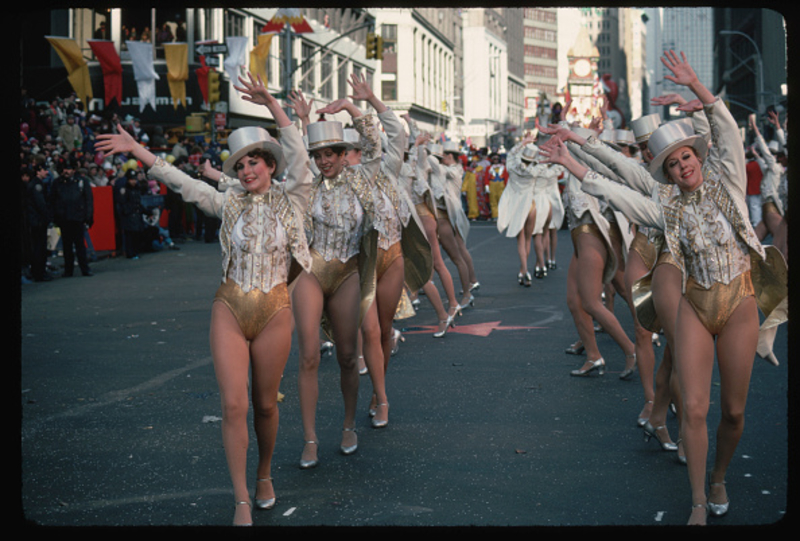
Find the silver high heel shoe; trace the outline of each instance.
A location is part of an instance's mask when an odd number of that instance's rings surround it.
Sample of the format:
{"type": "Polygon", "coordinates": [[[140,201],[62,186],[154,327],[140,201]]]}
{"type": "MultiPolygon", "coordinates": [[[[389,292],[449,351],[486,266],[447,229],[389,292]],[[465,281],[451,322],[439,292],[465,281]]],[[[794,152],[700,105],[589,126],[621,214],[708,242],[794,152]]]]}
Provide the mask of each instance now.
{"type": "Polygon", "coordinates": [[[474,296],[470,294],[470,296],[468,300],[465,304],[459,304],[458,308],[458,312],[460,312],[464,309],[468,307],[474,307],[474,296]]]}
{"type": "MultiPolygon", "coordinates": [[[[318,458],[310,460],[305,460],[301,458],[299,465],[301,469],[309,469],[313,468],[317,466],[319,462],[318,458]]],[[[304,443],[307,445],[312,444],[318,447],[318,442],[313,440],[309,440],[304,443]]]]}
{"type": "MultiPolygon", "coordinates": [[[[708,510],[710,514],[718,517],[726,514],[729,510],[730,500],[720,504],[707,501],[708,510]]],[[[709,476],[709,487],[716,486],[725,486],[725,481],[715,483],[710,482],[710,473],[709,476]]]]}
{"type": "Polygon", "coordinates": [[[589,361],[585,364],[585,368],[583,367],[579,369],[573,370],[569,373],[573,376],[578,376],[582,377],[590,375],[593,371],[597,371],[599,375],[603,375],[605,371],[605,363],[602,357],[596,360],[589,361]]]}
{"type": "Polygon", "coordinates": [[[575,355],[582,355],[585,349],[584,344],[577,342],[576,342],[565,349],[565,353],[575,355]]]}
{"type": "MultiPolygon", "coordinates": [[[[273,498],[263,499],[255,498],[255,508],[262,510],[269,510],[275,507],[276,501],[276,497],[271,497],[273,498]]],[[[272,481],[271,477],[263,479],[257,479],[256,482],[261,482],[272,481]]]]}
{"type": "Polygon", "coordinates": [[[448,331],[451,327],[455,327],[454,322],[455,314],[448,314],[447,320],[439,321],[445,323],[444,328],[440,331],[435,332],[433,335],[434,338],[440,338],[445,336],[448,331]]]}
{"type": "Polygon", "coordinates": [[[665,443],[658,435],[658,430],[666,429],[665,424],[654,428],[650,422],[646,421],[643,427],[645,435],[645,442],[647,442],[654,437],[661,447],[662,451],[668,451],[673,452],[678,450],[678,445],[670,441],[665,443]]]}
{"type": "MultiPolygon", "coordinates": [[[[242,505],[246,505],[251,506],[251,503],[248,501],[238,501],[234,504],[237,506],[242,505]]],[[[250,522],[246,523],[238,524],[234,523],[233,526],[240,526],[249,527],[253,526],[253,522],[250,522]]]]}
{"type": "MultiPolygon", "coordinates": [[[[357,440],[356,443],[350,446],[340,445],[340,450],[343,455],[352,455],[357,451],[358,445],[357,440]]],[[[343,428],[343,431],[351,432],[355,433],[356,431],[355,427],[351,428],[343,428]]]]}
{"type": "Polygon", "coordinates": [[[625,368],[620,374],[619,379],[623,380],[627,380],[635,373],[636,369],[636,354],[635,353],[628,355],[626,355],[626,359],[633,358],[633,365],[629,368],[625,368]]]}
{"type": "Polygon", "coordinates": [[[405,341],[405,339],[402,335],[401,332],[393,328],[392,331],[392,341],[391,356],[395,355],[399,350],[399,343],[405,341]]]}
{"type": "MultiPolygon", "coordinates": [[[[648,420],[648,418],[640,417],[637,420],[637,426],[641,428],[642,427],[644,427],[648,420]]],[[[645,402],[647,403],[645,404],[653,404],[653,400],[649,400],[645,402]]]]}
{"type": "Polygon", "coordinates": [[[388,409],[389,405],[388,403],[380,403],[376,405],[376,413],[372,417],[371,423],[373,428],[385,428],[388,424],[388,419],[384,420],[377,420],[375,416],[377,415],[377,408],[384,407],[388,409]]]}
{"type": "Polygon", "coordinates": [[[475,283],[471,284],[469,290],[470,292],[478,290],[480,287],[480,283],[476,281],[475,283]]]}
{"type": "Polygon", "coordinates": [[[676,443],[677,447],[677,460],[680,464],[685,465],[687,464],[687,459],[685,454],[681,454],[680,445],[682,441],[680,438],[676,443]]]}

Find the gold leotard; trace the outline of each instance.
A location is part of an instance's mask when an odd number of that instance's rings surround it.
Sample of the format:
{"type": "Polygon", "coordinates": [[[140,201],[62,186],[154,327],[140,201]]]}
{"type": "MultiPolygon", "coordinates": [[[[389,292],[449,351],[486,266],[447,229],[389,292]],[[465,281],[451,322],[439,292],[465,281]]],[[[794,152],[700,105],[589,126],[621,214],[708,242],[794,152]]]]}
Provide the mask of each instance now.
{"type": "Polygon", "coordinates": [[[291,307],[286,283],[281,283],[272,288],[267,294],[258,289],[251,289],[248,293],[244,293],[240,286],[232,280],[227,280],[220,285],[215,295],[214,302],[222,302],[230,309],[237,321],[246,339],[254,340],[279,310],[291,307]]]}
{"type": "Polygon", "coordinates": [[[651,269],[657,261],[657,248],[654,243],[649,241],[647,235],[638,230],[633,239],[629,248],[630,251],[635,252],[641,257],[647,269],[651,269]]]}
{"type": "Polygon", "coordinates": [[[338,259],[334,259],[327,261],[315,250],[311,247],[310,251],[312,262],[310,273],[317,279],[322,289],[323,295],[326,297],[333,295],[342,283],[352,275],[358,273],[358,255],[350,257],[346,262],[342,262],[338,259]]]}
{"type": "Polygon", "coordinates": [[[379,280],[387,269],[388,269],[395,260],[403,257],[402,247],[400,242],[396,242],[387,249],[383,249],[379,248],[378,251],[376,267],[376,278],[379,280]]]}
{"type": "Polygon", "coordinates": [[[719,334],[737,307],[746,297],[755,295],[750,270],[739,275],[728,284],[716,283],[707,289],[698,284],[690,275],[687,280],[685,297],[692,306],[705,328],[713,335],[719,334]]]}

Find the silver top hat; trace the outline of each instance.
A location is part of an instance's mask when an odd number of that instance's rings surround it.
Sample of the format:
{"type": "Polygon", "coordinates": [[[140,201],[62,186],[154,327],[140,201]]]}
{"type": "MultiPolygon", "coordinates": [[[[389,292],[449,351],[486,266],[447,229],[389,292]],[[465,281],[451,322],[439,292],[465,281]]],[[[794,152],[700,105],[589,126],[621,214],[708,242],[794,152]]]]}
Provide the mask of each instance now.
{"type": "Polygon", "coordinates": [[[308,141],[307,150],[310,152],[320,149],[335,146],[348,147],[347,143],[344,138],[344,132],[342,123],[337,121],[318,121],[308,125],[307,130],[308,141]]]}
{"type": "Polygon", "coordinates": [[[444,141],[442,148],[442,152],[449,152],[454,153],[461,154],[461,150],[457,142],[453,141],[444,141]]]}
{"type": "Polygon", "coordinates": [[[616,129],[615,132],[615,140],[617,144],[636,146],[636,141],[634,135],[632,131],[628,129],[616,129]]]}
{"type": "Polygon", "coordinates": [[[616,138],[616,129],[605,129],[599,134],[598,139],[612,148],[620,152],[621,148],[617,143],[616,138]]]}
{"type": "Polygon", "coordinates": [[[532,144],[528,144],[524,146],[520,155],[520,159],[526,162],[533,162],[536,158],[538,154],[539,150],[537,146],[532,144]]]}
{"type": "Polygon", "coordinates": [[[636,119],[631,122],[631,127],[633,131],[636,142],[639,143],[647,141],[654,131],[658,128],[661,123],[661,118],[658,113],[654,113],[636,119]]]}
{"type": "Polygon", "coordinates": [[[253,150],[258,149],[268,150],[274,157],[276,161],[276,167],[272,177],[276,177],[282,173],[285,168],[286,164],[281,145],[270,135],[266,129],[260,127],[253,126],[235,129],[228,137],[227,141],[230,152],[230,156],[225,161],[223,165],[223,173],[228,176],[236,178],[235,167],[239,160],[253,150]]]}
{"type": "Polygon", "coordinates": [[[665,123],[652,133],[648,142],[648,148],[654,156],[648,168],[654,179],[662,183],[671,183],[664,173],[663,165],[668,156],[677,149],[688,146],[693,148],[702,162],[708,153],[708,144],[702,136],[695,134],[690,119],[681,119],[665,123]]]}
{"type": "Polygon", "coordinates": [[[352,128],[345,128],[343,134],[344,132],[344,141],[348,144],[349,148],[357,150],[361,150],[361,137],[358,131],[352,128]]]}
{"type": "Polygon", "coordinates": [[[429,142],[427,146],[428,151],[431,155],[442,158],[444,151],[442,145],[437,143],[429,142]]]}

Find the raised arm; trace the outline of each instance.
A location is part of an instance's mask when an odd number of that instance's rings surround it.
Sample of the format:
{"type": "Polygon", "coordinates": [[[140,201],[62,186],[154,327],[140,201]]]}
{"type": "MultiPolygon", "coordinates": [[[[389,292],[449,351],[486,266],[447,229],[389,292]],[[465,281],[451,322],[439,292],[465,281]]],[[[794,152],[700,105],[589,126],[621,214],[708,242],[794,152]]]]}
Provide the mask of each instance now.
{"type": "Polygon", "coordinates": [[[300,120],[303,134],[307,134],[307,126],[311,123],[310,116],[314,100],[313,98],[309,101],[306,100],[302,92],[293,90],[287,98],[287,102],[290,108],[292,108],[300,120]]]}
{"type": "Polygon", "coordinates": [[[685,53],[681,52],[680,57],[673,51],[666,51],[661,58],[662,63],[673,75],[665,75],[665,78],[679,85],[684,86],[691,90],[704,105],[712,105],[717,99],[710,90],[702,84],[687,60],[685,53]]]}
{"type": "Polygon", "coordinates": [[[197,204],[206,214],[220,216],[224,199],[224,195],[205,182],[193,178],[177,168],[165,163],[136,141],[131,134],[118,125],[117,133],[100,134],[97,138],[96,149],[100,150],[107,154],[126,154],[134,157],[150,170],[150,174],[181,195],[185,201],[197,204]]]}
{"type": "Polygon", "coordinates": [[[279,101],[268,92],[259,75],[254,78],[252,74],[248,73],[248,80],[240,76],[239,79],[241,86],[234,85],[235,89],[243,93],[242,99],[250,102],[266,106],[269,110],[280,129],[292,125],[291,121],[282,107],[279,101]]]}

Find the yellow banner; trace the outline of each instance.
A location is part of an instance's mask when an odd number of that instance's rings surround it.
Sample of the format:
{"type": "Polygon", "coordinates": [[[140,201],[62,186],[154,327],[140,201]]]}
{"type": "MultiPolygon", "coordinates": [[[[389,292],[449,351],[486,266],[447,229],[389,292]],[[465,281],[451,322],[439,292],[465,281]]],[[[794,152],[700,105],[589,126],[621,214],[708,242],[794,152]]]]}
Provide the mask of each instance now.
{"type": "Polygon", "coordinates": [[[88,109],[88,103],[93,97],[91,83],[88,66],[85,61],[78,45],[72,38],[46,37],[61,59],[68,73],[68,79],[73,89],[88,109]]]}
{"type": "Polygon", "coordinates": [[[260,77],[266,88],[267,84],[267,69],[266,69],[272,38],[274,34],[262,34],[258,36],[258,44],[250,53],[250,73],[255,77],[260,77]]]}
{"type": "Polygon", "coordinates": [[[177,109],[179,103],[182,103],[185,109],[187,107],[186,98],[186,87],[185,83],[188,78],[189,71],[188,60],[188,45],[185,43],[173,43],[171,44],[164,44],[165,57],[167,68],[167,77],[174,108],[177,109]]]}

